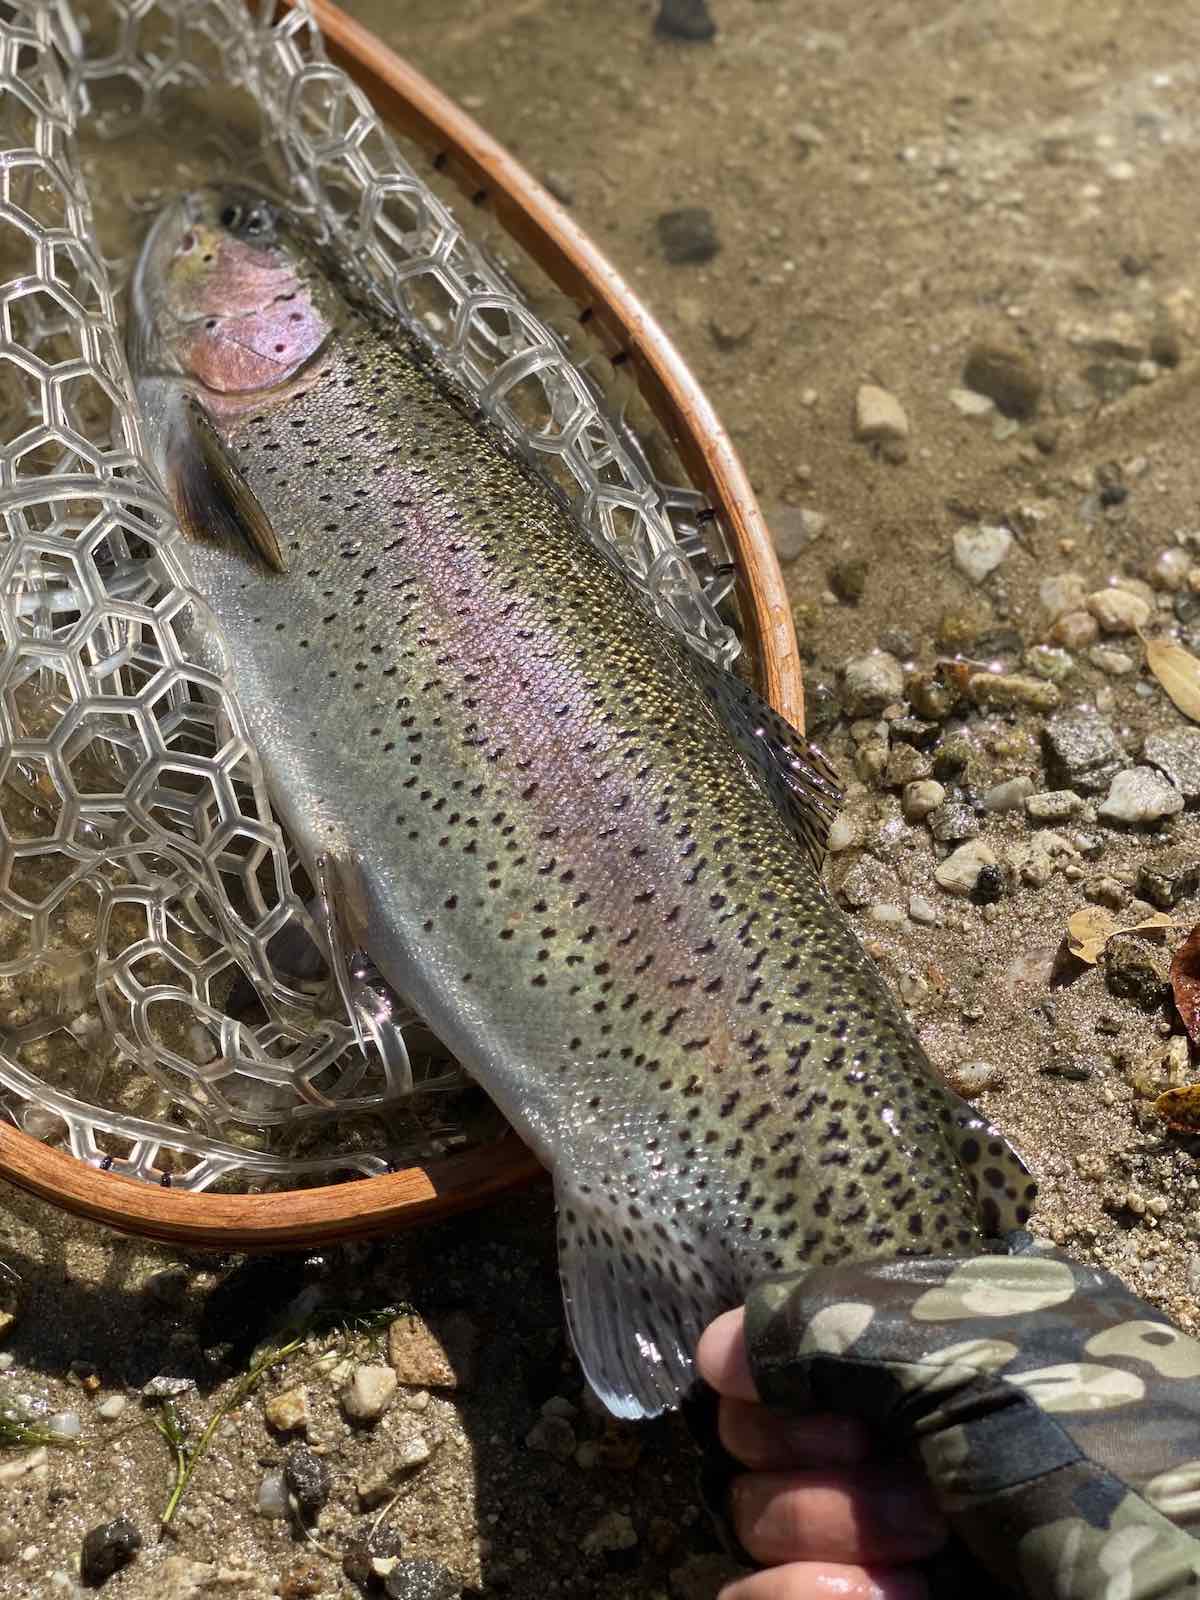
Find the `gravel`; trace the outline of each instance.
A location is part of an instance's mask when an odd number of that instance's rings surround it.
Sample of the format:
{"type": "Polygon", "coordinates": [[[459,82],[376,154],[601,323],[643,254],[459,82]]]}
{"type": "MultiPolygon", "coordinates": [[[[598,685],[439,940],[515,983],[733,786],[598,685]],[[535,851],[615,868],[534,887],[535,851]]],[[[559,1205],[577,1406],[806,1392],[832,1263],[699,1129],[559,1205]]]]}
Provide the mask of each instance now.
{"type": "Polygon", "coordinates": [[[1074,790],[1084,795],[1096,795],[1105,791],[1117,773],[1126,763],[1125,751],[1110,723],[1093,711],[1083,708],[1063,712],[1047,720],[1043,735],[1047,773],[1057,787],[1074,790]]]}
{"type": "Polygon", "coordinates": [[[1013,536],[1006,527],[981,525],[974,528],[961,528],[955,532],[953,540],[954,562],[958,569],[973,583],[980,584],[1003,563],[1009,554],[1013,543],[1013,536]]]}
{"type": "Polygon", "coordinates": [[[983,841],[976,839],[962,845],[937,865],[934,871],[934,878],[938,885],[949,894],[966,898],[976,892],[984,869],[997,866],[997,858],[993,850],[983,841]]]}
{"type": "Polygon", "coordinates": [[[369,1427],[377,1424],[393,1401],[398,1387],[397,1375],[391,1366],[363,1365],[355,1369],[346,1388],[341,1395],[342,1408],[348,1420],[357,1425],[369,1427]]]}
{"type": "Polygon", "coordinates": [[[854,434],[859,441],[870,443],[900,442],[907,439],[910,431],[908,418],[902,405],[895,395],[878,386],[866,384],[859,387],[855,399],[854,434]]]}
{"type": "Polygon", "coordinates": [[[1200,800],[1200,728],[1180,727],[1166,733],[1152,734],[1145,739],[1142,748],[1142,759],[1146,764],[1162,771],[1189,804],[1200,800]]]}
{"type": "Polygon", "coordinates": [[[85,1587],[100,1587],[118,1571],[130,1563],[143,1544],[143,1537],[138,1527],[127,1516],[121,1516],[91,1529],[83,1539],[80,1560],[80,1575],[85,1587]]]}
{"type": "Polygon", "coordinates": [[[1030,357],[1017,347],[979,341],[970,348],[963,367],[962,380],[966,388],[987,396],[1005,416],[1021,420],[1031,418],[1037,411],[1042,389],[1041,379],[1030,357]]]}
{"type": "Polygon", "coordinates": [[[1105,820],[1128,824],[1152,824],[1179,813],[1185,808],[1182,793],[1155,769],[1145,766],[1138,766],[1118,772],[1113,778],[1108,794],[1098,809],[1099,816],[1105,820]]]}
{"type": "Polygon", "coordinates": [[[904,696],[904,674],[900,662],[886,651],[874,650],[867,654],[847,660],[842,667],[841,678],[842,702],[848,716],[861,718],[873,716],[904,696]]]}

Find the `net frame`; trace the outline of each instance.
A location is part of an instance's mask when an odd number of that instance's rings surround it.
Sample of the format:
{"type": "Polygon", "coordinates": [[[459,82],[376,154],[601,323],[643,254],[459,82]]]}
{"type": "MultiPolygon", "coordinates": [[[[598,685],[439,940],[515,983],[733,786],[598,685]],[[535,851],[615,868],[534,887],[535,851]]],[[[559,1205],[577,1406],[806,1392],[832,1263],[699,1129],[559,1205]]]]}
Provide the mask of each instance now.
{"type": "Polygon", "coordinates": [[[198,1191],[228,1179],[250,1185],[385,1170],[385,1158],[369,1147],[295,1157],[229,1140],[229,1122],[254,1131],[319,1118],[312,1091],[346,1111],[395,1103],[405,1090],[360,1053],[344,1018],[313,1018],[312,1004],[271,958],[278,935],[308,918],[219,645],[186,581],[186,550],[144,458],[122,349],[113,280],[99,252],[74,135],[99,92],[117,80],[133,89],[136,124],[150,127],[171,91],[219,81],[240,87],[257,110],[264,163],[315,224],[353,253],[381,307],[423,327],[445,365],[517,446],[568,498],[583,527],[618,555],[651,604],[703,654],[728,665],[738,640],[718,609],[730,582],[695,490],[664,488],[556,333],[526,304],[403,157],[359,88],[327,58],[308,8],[245,7],[231,0],[104,0],[112,44],[100,51],[67,0],[32,0],[0,8],[0,247],[19,256],[0,293],[0,516],[0,976],[20,998],[0,1036],[0,1094],[17,1123],[94,1166],[198,1191]],[[143,1085],[153,1116],[84,1095],[71,1072],[101,1035],[112,1042],[107,1070],[143,1085]],[[206,1062],[171,1050],[152,1020],[162,1006],[180,1006],[214,1046],[206,1062]],[[233,970],[249,978],[269,1015],[255,1028],[230,1018],[216,999],[233,970]]]}

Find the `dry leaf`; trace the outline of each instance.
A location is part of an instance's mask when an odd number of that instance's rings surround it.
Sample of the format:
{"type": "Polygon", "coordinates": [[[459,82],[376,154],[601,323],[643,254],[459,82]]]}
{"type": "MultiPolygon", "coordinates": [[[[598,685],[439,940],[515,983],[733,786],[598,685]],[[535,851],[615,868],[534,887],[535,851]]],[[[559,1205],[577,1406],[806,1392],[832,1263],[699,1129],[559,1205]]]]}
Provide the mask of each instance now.
{"type": "Polygon", "coordinates": [[[1170,968],[1170,980],[1177,1010],[1190,1038],[1196,1043],[1200,1032],[1200,924],[1189,933],[1173,955],[1170,968]]]}
{"type": "Polygon", "coordinates": [[[1188,1133],[1200,1133],[1200,1084],[1191,1084],[1179,1088],[1169,1089],[1158,1096],[1153,1109],[1172,1129],[1188,1133]]]}
{"type": "Polygon", "coordinates": [[[1183,646],[1171,640],[1156,638],[1143,638],[1147,664],[1177,708],[1191,720],[1200,722],[1200,660],[1183,646]]]}
{"type": "Polygon", "coordinates": [[[1076,958],[1091,966],[1097,963],[1109,939],[1118,933],[1147,933],[1166,929],[1175,925],[1173,919],[1164,913],[1157,912],[1133,925],[1117,923],[1111,912],[1099,906],[1089,906],[1074,913],[1068,921],[1068,948],[1076,958]]]}

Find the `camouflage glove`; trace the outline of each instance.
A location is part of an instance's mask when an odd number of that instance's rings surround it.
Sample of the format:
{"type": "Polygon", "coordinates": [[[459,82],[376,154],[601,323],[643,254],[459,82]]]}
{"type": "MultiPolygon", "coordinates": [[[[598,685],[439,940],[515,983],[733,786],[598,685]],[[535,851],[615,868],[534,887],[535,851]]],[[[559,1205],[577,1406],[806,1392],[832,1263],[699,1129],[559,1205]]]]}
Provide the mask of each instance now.
{"type": "Polygon", "coordinates": [[[767,1406],[787,1412],[833,1412],[865,1418],[896,1451],[916,1449],[955,1535],[1008,1593],[1043,1600],[1200,1600],[1200,1343],[1184,1335],[1113,1277],[1017,1234],[1011,1254],[966,1259],[902,1258],[847,1264],[763,1282],[750,1296],[746,1310],[746,1343],[759,1394],[767,1406]]]}

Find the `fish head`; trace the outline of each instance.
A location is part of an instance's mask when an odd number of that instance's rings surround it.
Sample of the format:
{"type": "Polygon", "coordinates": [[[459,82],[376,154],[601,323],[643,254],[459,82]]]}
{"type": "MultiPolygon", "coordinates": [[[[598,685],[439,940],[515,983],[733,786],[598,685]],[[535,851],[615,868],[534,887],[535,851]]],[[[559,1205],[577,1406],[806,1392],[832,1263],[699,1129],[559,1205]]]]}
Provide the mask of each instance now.
{"type": "Polygon", "coordinates": [[[334,294],[284,207],[262,194],[240,185],[226,184],[195,190],[176,198],[159,213],[143,246],[132,281],[129,352],[136,379],[187,379],[215,409],[236,409],[240,397],[251,403],[266,392],[288,387],[312,366],[331,340],[337,316],[334,294]]]}

